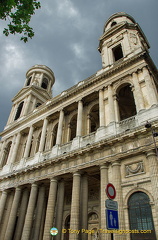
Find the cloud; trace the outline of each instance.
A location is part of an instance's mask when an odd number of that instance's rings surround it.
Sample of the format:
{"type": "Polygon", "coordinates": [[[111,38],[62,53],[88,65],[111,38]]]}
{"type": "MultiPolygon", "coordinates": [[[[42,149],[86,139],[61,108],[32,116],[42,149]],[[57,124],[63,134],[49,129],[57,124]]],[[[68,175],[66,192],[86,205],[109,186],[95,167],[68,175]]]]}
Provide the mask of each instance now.
{"type": "Polygon", "coordinates": [[[59,16],[62,16],[62,18],[75,18],[79,16],[79,14],[78,10],[74,7],[73,3],[69,0],[62,0],[58,1],[58,8],[57,8],[59,16]]]}

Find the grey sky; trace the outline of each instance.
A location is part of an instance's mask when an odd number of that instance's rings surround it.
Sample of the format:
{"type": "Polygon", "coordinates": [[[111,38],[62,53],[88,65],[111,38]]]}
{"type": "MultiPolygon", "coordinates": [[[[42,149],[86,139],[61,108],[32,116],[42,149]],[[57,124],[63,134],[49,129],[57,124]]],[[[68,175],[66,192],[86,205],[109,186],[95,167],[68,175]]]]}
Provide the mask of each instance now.
{"type": "Polygon", "coordinates": [[[46,65],[52,69],[55,75],[56,81],[52,91],[54,96],[93,74],[102,67],[100,54],[97,49],[98,45],[98,39],[102,34],[104,24],[111,15],[117,12],[125,12],[133,17],[139,23],[149,42],[151,47],[150,54],[157,67],[158,65],[158,30],[157,26],[158,20],[158,0],[81,0],[41,0],[42,8],[36,12],[32,19],[30,24],[34,29],[35,33],[35,37],[26,44],[20,41],[18,36],[13,36],[5,37],[2,33],[5,22],[1,21],[0,28],[0,115],[0,131],[2,131],[5,125],[12,106],[11,100],[15,95],[23,86],[25,79],[25,74],[30,67],[36,64],[46,65]]]}

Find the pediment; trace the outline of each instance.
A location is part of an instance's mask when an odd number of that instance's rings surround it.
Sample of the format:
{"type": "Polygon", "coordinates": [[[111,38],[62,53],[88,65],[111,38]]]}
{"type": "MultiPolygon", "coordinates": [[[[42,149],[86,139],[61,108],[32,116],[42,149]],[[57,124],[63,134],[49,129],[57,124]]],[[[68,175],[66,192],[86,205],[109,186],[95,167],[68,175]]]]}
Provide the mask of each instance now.
{"type": "Polygon", "coordinates": [[[45,98],[47,100],[51,98],[53,96],[50,96],[46,90],[33,85],[31,86],[22,88],[14,97],[12,100],[12,102],[14,102],[18,99],[23,99],[29,95],[31,94],[34,95],[38,96],[38,95],[45,98]]]}

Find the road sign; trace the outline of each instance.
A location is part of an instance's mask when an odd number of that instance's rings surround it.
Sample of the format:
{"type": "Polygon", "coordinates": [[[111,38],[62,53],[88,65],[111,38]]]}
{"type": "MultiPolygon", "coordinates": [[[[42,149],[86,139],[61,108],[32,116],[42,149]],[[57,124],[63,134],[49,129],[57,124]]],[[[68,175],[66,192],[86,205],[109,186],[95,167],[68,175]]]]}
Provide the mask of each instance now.
{"type": "Polygon", "coordinates": [[[112,185],[114,184],[108,183],[106,187],[106,193],[108,197],[108,198],[113,199],[116,197],[116,191],[114,186],[112,185]]]}
{"type": "Polygon", "coordinates": [[[118,210],[118,202],[116,201],[110,200],[112,199],[108,199],[105,201],[105,205],[107,209],[118,210]]]}
{"type": "Polygon", "coordinates": [[[118,215],[118,211],[113,210],[109,209],[106,209],[106,215],[107,229],[119,229],[119,222],[118,215]]]}

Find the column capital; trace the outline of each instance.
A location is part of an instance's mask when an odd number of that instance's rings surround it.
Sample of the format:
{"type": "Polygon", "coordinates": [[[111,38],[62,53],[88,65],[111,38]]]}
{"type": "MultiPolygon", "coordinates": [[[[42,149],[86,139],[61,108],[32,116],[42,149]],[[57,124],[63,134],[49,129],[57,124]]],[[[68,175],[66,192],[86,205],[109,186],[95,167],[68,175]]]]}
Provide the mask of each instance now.
{"type": "Polygon", "coordinates": [[[58,182],[58,179],[56,178],[50,178],[50,183],[53,182],[58,182]]]}
{"type": "Polygon", "coordinates": [[[31,188],[36,187],[38,187],[38,183],[34,182],[29,183],[31,184],[31,188]]]}
{"type": "Polygon", "coordinates": [[[146,154],[147,158],[151,156],[157,157],[156,156],[156,154],[154,150],[150,150],[146,152],[146,154]]]}
{"type": "Polygon", "coordinates": [[[81,171],[77,171],[73,170],[75,171],[71,171],[72,175],[75,176],[81,176],[81,171]]]}
{"type": "Polygon", "coordinates": [[[21,186],[16,186],[15,191],[21,191],[22,190],[21,186]]]}
{"type": "Polygon", "coordinates": [[[119,159],[111,163],[112,167],[115,166],[121,166],[121,161],[119,159]]]}
{"type": "Polygon", "coordinates": [[[1,191],[2,193],[7,195],[8,193],[8,189],[2,189],[1,191]]]}
{"type": "Polygon", "coordinates": [[[107,161],[106,163],[100,164],[100,170],[104,169],[108,169],[109,167],[109,163],[107,161]]]}

